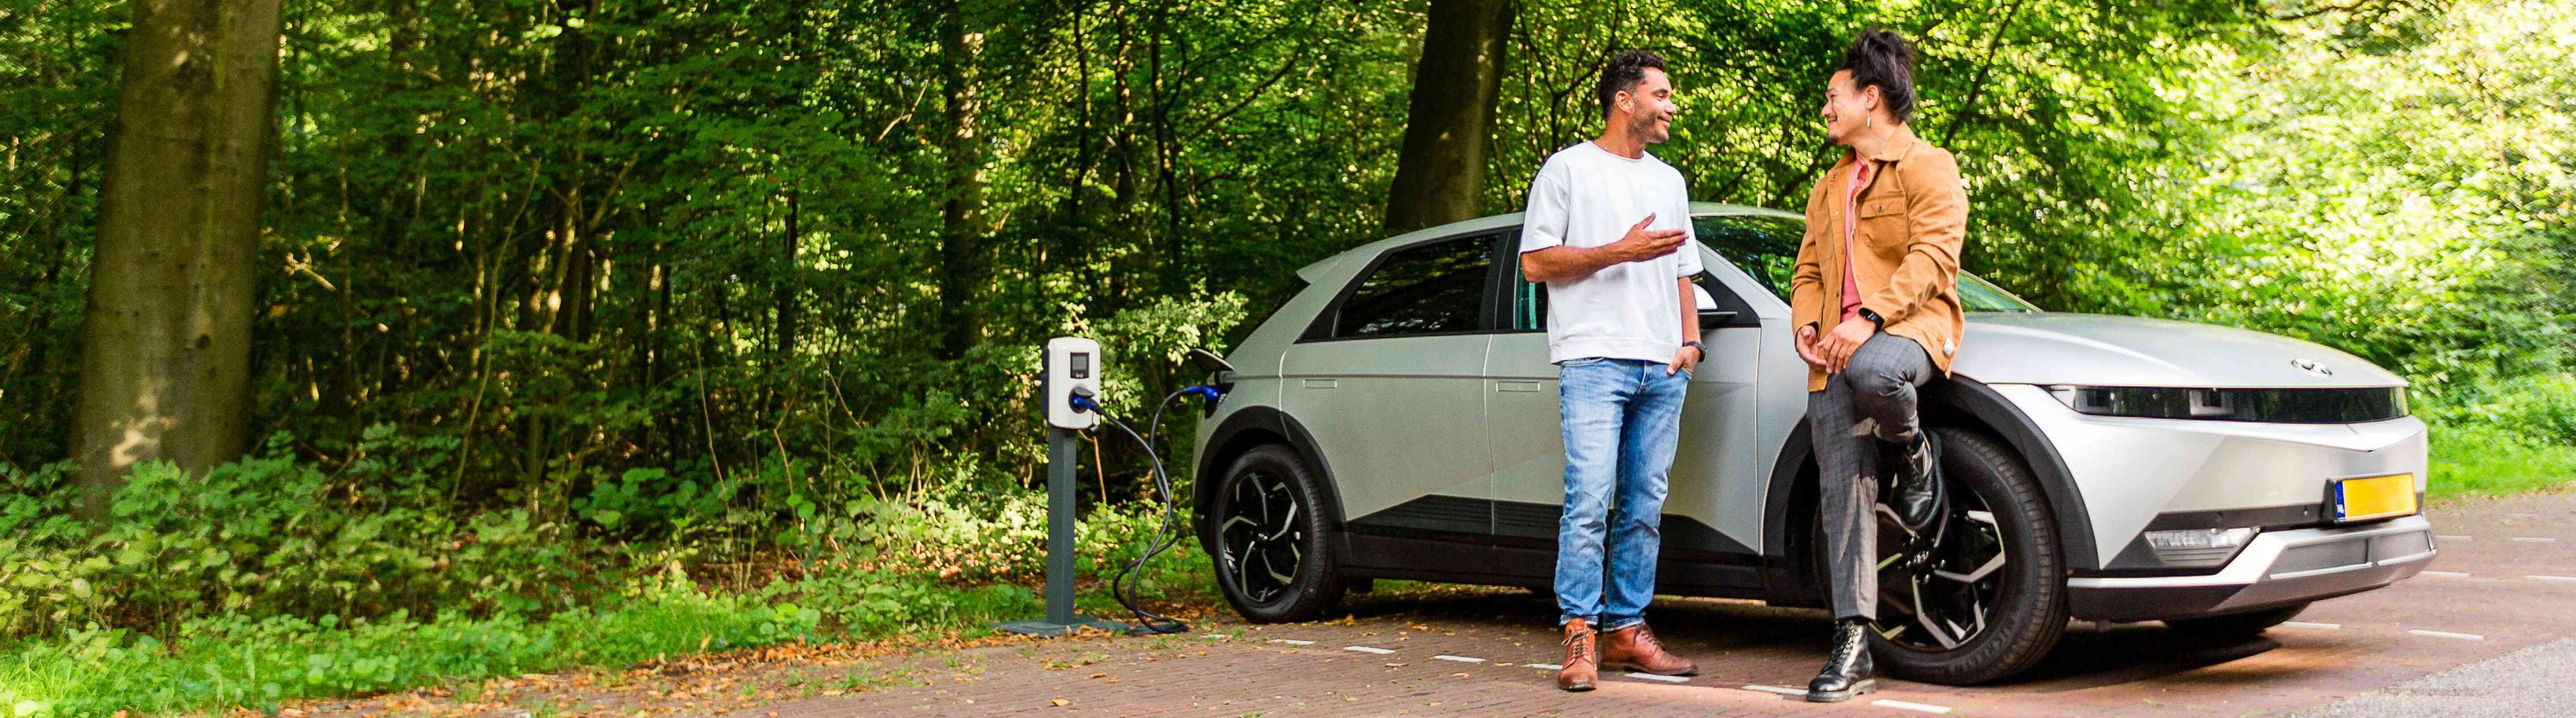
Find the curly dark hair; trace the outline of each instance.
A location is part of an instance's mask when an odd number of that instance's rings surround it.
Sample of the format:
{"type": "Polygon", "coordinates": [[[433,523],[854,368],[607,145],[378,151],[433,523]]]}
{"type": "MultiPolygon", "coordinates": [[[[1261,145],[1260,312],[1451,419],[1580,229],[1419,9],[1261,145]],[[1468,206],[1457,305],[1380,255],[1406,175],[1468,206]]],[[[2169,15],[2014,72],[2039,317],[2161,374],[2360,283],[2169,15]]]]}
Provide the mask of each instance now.
{"type": "Polygon", "coordinates": [[[1643,71],[1647,68],[1666,70],[1665,61],[1653,52],[1640,49],[1632,49],[1620,53],[1608,59],[1601,68],[1595,91],[1602,115],[1608,118],[1617,93],[1631,90],[1644,80],[1643,71]]]}
{"type": "Polygon", "coordinates": [[[1914,90],[1913,69],[1916,56],[1913,47],[1904,38],[1890,31],[1873,28],[1861,31],[1834,71],[1851,71],[1853,89],[1858,90],[1874,85],[1880,88],[1883,104],[1895,121],[1901,124],[1907,122],[1916,108],[1916,95],[1914,90]]]}

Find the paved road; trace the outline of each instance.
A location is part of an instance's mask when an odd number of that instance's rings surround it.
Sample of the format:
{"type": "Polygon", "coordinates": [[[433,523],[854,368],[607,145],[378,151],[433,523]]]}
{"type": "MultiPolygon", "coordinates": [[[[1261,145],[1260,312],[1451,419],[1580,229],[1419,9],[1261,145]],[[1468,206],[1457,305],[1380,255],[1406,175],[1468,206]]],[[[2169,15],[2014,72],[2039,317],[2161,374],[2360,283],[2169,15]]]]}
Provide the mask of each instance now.
{"type": "Polygon", "coordinates": [[[1550,670],[1530,665],[1555,661],[1551,605],[1513,591],[1356,599],[1348,620],[1276,626],[1204,625],[1193,635],[1156,638],[1087,638],[988,647],[886,666],[913,678],[889,687],[848,695],[789,700],[731,714],[745,718],[826,718],[904,715],[1518,716],[1531,715],[1845,715],[2140,716],[2557,716],[2576,712],[2549,690],[2576,676],[2576,577],[2576,550],[2576,494],[2451,503],[2433,508],[2442,553],[2426,574],[2383,590],[2319,603],[2294,622],[2251,641],[2214,643],[2172,633],[2155,624],[2075,627],[2042,666],[2006,685],[1966,688],[1899,682],[1862,702],[1823,706],[1747,687],[1802,687],[1825,652],[1823,613],[1727,601],[1676,599],[1659,602],[1651,614],[1668,645],[1701,663],[1703,675],[1680,682],[1613,676],[1592,694],[1555,691],[1550,670]]]}
{"type": "Polygon", "coordinates": [[[2560,639],[2347,698],[2325,706],[2299,711],[2292,718],[2556,718],[2576,714],[2576,707],[2566,703],[2564,687],[2576,682],[2576,638],[2560,639]]]}

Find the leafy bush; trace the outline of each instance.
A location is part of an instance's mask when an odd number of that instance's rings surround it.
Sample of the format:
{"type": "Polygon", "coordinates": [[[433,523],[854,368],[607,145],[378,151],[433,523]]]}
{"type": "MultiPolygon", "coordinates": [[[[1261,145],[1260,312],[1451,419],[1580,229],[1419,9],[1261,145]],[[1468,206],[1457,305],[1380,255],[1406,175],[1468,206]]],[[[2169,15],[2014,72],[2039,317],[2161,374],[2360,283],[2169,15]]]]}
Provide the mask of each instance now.
{"type": "Polygon", "coordinates": [[[2555,373],[2481,382],[2468,388],[2458,397],[2430,412],[2437,420],[2450,425],[2474,425],[2512,436],[2523,442],[2576,448],[2576,373],[2555,373]]]}

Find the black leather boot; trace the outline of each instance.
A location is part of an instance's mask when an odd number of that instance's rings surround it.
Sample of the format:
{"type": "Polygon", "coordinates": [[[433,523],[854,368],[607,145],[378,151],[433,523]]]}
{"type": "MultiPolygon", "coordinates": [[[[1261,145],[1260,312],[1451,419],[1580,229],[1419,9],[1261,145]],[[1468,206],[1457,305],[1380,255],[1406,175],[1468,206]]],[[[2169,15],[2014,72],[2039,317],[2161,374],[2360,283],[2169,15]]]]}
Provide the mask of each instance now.
{"type": "Polygon", "coordinates": [[[1886,458],[1894,462],[1890,470],[1895,476],[1892,494],[1885,502],[1896,516],[1901,526],[1910,532],[1921,533],[1932,524],[1939,512],[1941,501],[1940,446],[1930,433],[1918,431],[1914,443],[1886,458]]]}
{"type": "Polygon", "coordinates": [[[1878,683],[1874,677],[1874,667],[1867,640],[1867,623],[1859,619],[1841,619],[1836,622],[1836,632],[1830,657],[1822,670],[1810,683],[1806,699],[1812,702],[1840,702],[1878,690],[1878,683]]]}

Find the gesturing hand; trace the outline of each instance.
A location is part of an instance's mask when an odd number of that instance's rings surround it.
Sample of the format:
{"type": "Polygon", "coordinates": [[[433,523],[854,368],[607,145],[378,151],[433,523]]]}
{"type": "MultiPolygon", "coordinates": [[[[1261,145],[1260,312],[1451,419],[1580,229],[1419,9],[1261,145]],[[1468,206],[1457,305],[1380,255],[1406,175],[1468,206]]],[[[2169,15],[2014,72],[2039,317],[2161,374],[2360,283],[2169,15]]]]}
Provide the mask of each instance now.
{"type": "Polygon", "coordinates": [[[1651,230],[1646,228],[1656,220],[1656,215],[1650,214],[1629,229],[1621,239],[1612,244],[1622,262],[1632,262],[1652,259],[1673,252],[1682,245],[1685,233],[1680,230],[1651,230]]]}

